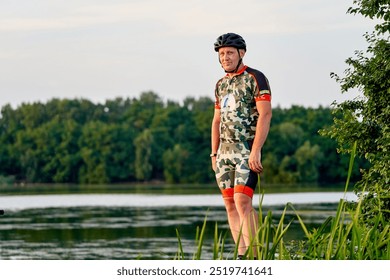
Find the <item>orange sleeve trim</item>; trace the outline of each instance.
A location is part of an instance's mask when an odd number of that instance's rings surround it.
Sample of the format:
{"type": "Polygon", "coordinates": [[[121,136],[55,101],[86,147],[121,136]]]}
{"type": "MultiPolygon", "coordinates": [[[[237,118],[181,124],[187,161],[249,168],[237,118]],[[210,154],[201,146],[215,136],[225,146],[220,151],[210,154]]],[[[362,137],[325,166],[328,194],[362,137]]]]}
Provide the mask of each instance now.
{"type": "Polygon", "coordinates": [[[252,198],[254,193],[254,190],[251,188],[247,186],[241,185],[236,185],[234,188],[234,193],[242,193],[247,195],[252,198]]]}
{"type": "Polygon", "coordinates": [[[255,100],[256,102],[261,101],[269,101],[270,103],[271,99],[271,95],[269,94],[263,94],[255,98],[255,100]]]}
{"type": "Polygon", "coordinates": [[[215,109],[221,109],[220,103],[218,97],[216,96],[214,104],[215,109]]]}

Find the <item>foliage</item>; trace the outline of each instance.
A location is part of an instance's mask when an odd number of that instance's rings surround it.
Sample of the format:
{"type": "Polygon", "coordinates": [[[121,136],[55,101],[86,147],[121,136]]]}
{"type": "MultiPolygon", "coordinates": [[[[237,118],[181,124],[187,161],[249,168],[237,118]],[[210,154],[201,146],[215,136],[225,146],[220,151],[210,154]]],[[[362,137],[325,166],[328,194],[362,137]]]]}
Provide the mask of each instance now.
{"type": "MultiPolygon", "coordinates": [[[[98,105],[84,99],[53,99],[45,103],[23,104],[15,109],[8,105],[1,108],[0,125],[0,176],[13,178],[12,182],[43,183],[75,183],[94,184],[124,182],[157,180],[172,183],[207,183],[215,181],[210,162],[210,130],[213,113],[213,101],[205,96],[198,99],[187,97],[182,104],[170,101],[164,103],[159,96],[153,92],[144,92],[138,98],[128,99],[117,98],[98,105]]],[[[273,108],[273,119],[270,133],[263,150],[263,164],[266,170],[262,180],[267,183],[332,183],[344,181],[346,157],[336,153],[336,141],[318,135],[318,129],[331,125],[332,119],[330,108],[306,108],[297,106],[285,109],[279,107],[273,108]]],[[[353,180],[360,179],[357,168],[354,172],[353,180]]]]}
{"type": "Polygon", "coordinates": [[[390,21],[389,3],[385,0],[361,0],[353,2],[359,6],[348,9],[351,14],[359,14],[374,19],[376,23],[374,32],[364,34],[369,47],[364,51],[355,51],[356,58],[349,58],[345,61],[349,66],[342,78],[332,72],[332,76],[341,84],[341,88],[344,93],[353,89],[358,89],[362,96],[335,105],[334,112],[334,124],[328,129],[323,131],[322,135],[327,135],[337,140],[340,153],[350,153],[353,143],[357,143],[357,155],[366,159],[370,163],[366,168],[362,167],[363,178],[356,186],[356,191],[360,193],[364,191],[369,193],[364,199],[363,209],[366,222],[371,218],[375,224],[375,218],[381,209],[385,219],[390,220],[390,124],[390,43],[389,39],[390,21]]]}
{"type": "MultiPolygon", "coordinates": [[[[332,183],[344,181],[347,171],[345,167],[348,162],[348,156],[336,153],[336,142],[331,139],[319,136],[318,131],[331,125],[332,123],[332,116],[330,108],[319,107],[315,109],[311,108],[305,108],[298,106],[293,106],[288,109],[283,109],[278,107],[273,109],[273,117],[269,135],[263,150],[263,163],[265,170],[263,181],[267,183],[290,183],[311,182],[332,183]]],[[[355,168],[352,176],[354,181],[360,179],[359,169],[355,168]]],[[[365,164],[362,159],[356,159],[361,166],[365,164]]]]}

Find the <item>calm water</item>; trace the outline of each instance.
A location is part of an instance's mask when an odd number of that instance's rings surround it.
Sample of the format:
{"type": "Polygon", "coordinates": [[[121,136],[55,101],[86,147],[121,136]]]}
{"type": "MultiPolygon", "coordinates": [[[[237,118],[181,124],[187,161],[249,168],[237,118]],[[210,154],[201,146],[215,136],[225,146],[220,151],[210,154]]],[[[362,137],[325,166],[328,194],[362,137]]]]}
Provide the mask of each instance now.
{"type": "MultiPolygon", "coordinates": [[[[137,188],[128,189],[124,187],[115,193],[108,193],[104,190],[84,192],[79,192],[72,190],[55,190],[57,194],[51,193],[47,189],[30,191],[23,190],[24,195],[2,191],[0,198],[0,208],[6,211],[0,218],[0,259],[163,259],[173,260],[178,250],[178,240],[175,234],[178,228],[186,256],[190,259],[195,250],[195,236],[197,226],[201,227],[206,216],[207,220],[206,235],[202,257],[210,260],[212,251],[214,228],[216,221],[222,233],[227,231],[226,215],[220,195],[209,189],[157,188],[143,186],[141,190],[137,188]]],[[[338,201],[345,196],[342,191],[324,191],[324,189],[313,189],[303,192],[295,187],[294,192],[266,193],[263,202],[263,213],[271,209],[276,224],[286,202],[291,202],[298,209],[306,224],[314,226],[320,224],[328,217],[334,214],[338,201]]],[[[296,221],[285,239],[303,239],[303,234],[296,221]]],[[[224,253],[227,258],[233,254],[233,245],[229,235],[224,253]]],[[[285,221],[293,220],[294,214],[290,211],[285,221]]],[[[355,200],[354,194],[347,193],[347,200],[355,200]]],[[[254,197],[254,206],[259,205],[259,196],[254,197]]]]}

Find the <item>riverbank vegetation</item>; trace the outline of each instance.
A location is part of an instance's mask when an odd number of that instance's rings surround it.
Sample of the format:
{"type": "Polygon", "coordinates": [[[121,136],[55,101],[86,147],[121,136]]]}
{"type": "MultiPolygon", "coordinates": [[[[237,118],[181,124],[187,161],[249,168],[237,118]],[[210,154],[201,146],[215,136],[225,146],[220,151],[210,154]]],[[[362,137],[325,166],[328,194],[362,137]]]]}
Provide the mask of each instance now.
{"type": "MultiPolygon", "coordinates": [[[[209,156],[210,150],[210,128],[213,111],[213,99],[206,97],[196,99],[187,97],[182,104],[170,101],[164,102],[155,92],[144,92],[137,98],[107,100],[104,104],[96,104],[84,99],[53,99],[45,103],[23,104],[15,109],[8,105],[1,108],[0,127],[0,184],[10,184],[14,182],[33,183],[64,183],[91,184],[154,181],[163,181],[169,183],[205,183],[214,182],[209,156]]],[[[319,130],[332,124],[333,117],[331,108],[308,108],[294,106],[290,108],[274,107],[271,130],[263,152],[263,163],[267,171],[262,179],[265,183],[315,183],[332,184],[344,181],[348,157],[336,152],[336,141],[319,135],[319,130]]],[[[360,176],[359,169],[355,168],[353,176],[355,182],[360,176]]]]}

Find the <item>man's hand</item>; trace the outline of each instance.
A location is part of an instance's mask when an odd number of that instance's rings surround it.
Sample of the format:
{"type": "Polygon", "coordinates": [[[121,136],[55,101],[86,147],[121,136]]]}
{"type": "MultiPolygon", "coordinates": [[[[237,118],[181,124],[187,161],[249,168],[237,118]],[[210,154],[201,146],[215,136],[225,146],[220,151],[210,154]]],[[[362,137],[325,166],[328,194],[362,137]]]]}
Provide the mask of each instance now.
{"type": "Polygon", "coordinates": [[[261,161],[261,152],[258,152],[252,151],[250,155],[248,163],[249,163],[249,168],[253,171],[257,173],[262,173],[263,171],[263,167],[261,161]]]}
{"type": "Polygon", "coordinates": [[[216,157],[214,156],[215,157],[211,157],[212,164],[212,168],[214,171],[215,173],[216,171],[216,157]]]}

